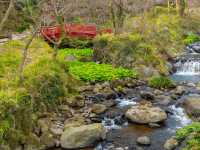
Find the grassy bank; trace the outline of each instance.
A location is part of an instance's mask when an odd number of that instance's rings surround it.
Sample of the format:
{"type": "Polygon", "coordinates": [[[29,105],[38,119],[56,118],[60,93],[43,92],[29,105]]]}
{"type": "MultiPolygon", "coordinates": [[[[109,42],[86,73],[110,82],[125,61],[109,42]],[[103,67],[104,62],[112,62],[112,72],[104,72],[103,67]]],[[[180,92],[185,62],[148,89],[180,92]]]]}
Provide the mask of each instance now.
{"type": "Polygon", "coordinates": [[[170,68],[167,61],[169,61],[174,57],[182,53],[186,45],[194,42],[199,40],[199,36],[197,34],[200,28],[200,19],[193,14],[186,16],[182,17],[178,16],[174,10],[168,11],[168,9],[164,7],[156,7],[148,11],[147,10],[144,14],[133,17],[126,19],[124,27],[125,32],[119,35],[101,35],[97,37],[94,41],[94,46],[95,50],[94,54],[96,60],[105,63],[109,62],[116,66],[122,66],[130,68],[135,68],[139,71],[141,76],[145,74],[144,70],[151,70],[152,73],[148,73],[148,76],[156,75],[160,74],[165,75],[169,75],[170,68]]]}

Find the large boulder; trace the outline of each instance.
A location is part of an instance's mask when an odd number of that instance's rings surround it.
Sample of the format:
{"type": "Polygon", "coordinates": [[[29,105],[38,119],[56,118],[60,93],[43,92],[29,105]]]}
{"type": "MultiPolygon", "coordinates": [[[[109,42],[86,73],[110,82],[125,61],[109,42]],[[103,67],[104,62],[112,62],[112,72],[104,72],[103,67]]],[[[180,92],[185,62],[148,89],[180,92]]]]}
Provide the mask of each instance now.
{"type": "Polygon", "coordinates": [[[158,107],[154,107],[149,105],[136,105],[134,106],[127,111],[126,114],[125,114],[128,119],[133,122],[143,124],[156,123],[161,122],[167,119],[167,115],[165,111],[158,107]]]}
{"type": "Polygon", "coordinates": [[[187,113],[195,119],[198,119],[199,121],[200,117],[200,96],[196,95],[197,96],[188,96],[184,102],[184,106],[186,110],[187,113]]]}
{"type": "Polygon", "coordinates": [[[61,137],[61,146],[62,148],[71,149],[78,149],[87,147],[91,146],[97,141],[105,138],[106,134],[106,129],[104,128],[102,124],[92,124],[88,125],[84,125],[79,127],[72,127],[65,130],[61,137]]]}

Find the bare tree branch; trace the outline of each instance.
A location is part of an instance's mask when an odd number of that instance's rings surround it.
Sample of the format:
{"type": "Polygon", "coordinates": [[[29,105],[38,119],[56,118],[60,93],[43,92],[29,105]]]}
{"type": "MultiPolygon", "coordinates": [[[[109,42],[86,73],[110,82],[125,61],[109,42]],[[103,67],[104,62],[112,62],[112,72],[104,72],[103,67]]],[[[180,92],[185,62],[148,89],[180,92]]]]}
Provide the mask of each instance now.
{"type": "Polygon", "coordinates": [[[14,6],[14,0],[10,0],[10,2],[7,10],[3,18],[0,23],[0,32],[1,32],[5,24],[5,23],[7,20],[10,14],[12,9],[14,6]]]}

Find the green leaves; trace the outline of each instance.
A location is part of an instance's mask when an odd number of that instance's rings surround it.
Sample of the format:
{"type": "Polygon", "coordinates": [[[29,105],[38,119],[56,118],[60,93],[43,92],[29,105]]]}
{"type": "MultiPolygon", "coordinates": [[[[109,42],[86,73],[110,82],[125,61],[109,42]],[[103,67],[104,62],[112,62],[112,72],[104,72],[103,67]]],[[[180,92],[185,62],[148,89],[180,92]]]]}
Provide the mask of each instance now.
{"type": "Polygon", "coordinates": [[[113,68],[112,65],[104,64],[98,64],[94,62],[77,62],[79,61],[70,63],[69,68],[69,72],[84,81],[95,81],[99,82],[104,81],[109,81],[122,78],[129,77],[136,77],[137,75],[138,74],[134,71],[128,70],[129,69],[119,68],[113,68]]]}
{"type": "Polygon", "coordinates": [[[192,33],[190,33],[190,35],[189,33],[185,39],[184,38],[184,43],[187,45],[191,44],[195,42],[200,41],[200,36],[196,34],[192,33]]]}
{"type": "Polygon", "coordinates": [[[92,57],[93,55],[93,50],[89,48],[81,49],[67,48],[65,49],[60,49],[59,52],[58,56],[60,60],[64,60],[65,57],[71,55],[75,56],[78,60],[79,59],[83,57],[92,57]]]}
{"type": "Polygon", "coordinates": [[[184,150],[189,150],[193,149],[195,150],[200,149],[200,123],[198,122],[194,122],[196,123],[193,123],[183,128],[178,130],[176,134],[176,137],[178,140],[182,140],[188,138],[186,137],[191,137],[185,142],[187,142],[186,147],[185,146],[184,150]]]}

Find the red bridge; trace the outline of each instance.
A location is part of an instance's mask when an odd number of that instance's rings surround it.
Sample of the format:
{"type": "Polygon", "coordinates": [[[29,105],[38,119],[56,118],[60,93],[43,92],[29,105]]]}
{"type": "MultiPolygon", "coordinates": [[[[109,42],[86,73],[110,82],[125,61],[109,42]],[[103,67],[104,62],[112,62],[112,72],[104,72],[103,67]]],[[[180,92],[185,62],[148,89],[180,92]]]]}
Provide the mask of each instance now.
{"type": "MultiPolygon", "coordinates": [[[[108,33],[112,33],[112,29],[106,29],[98,31],[95,25],[89,25],[71,24],[65,24],[64,29],[65,33],[70,37],[73,38],[87,38],[91,39],[94,38],[97,34],[108,33]]],[[[55,26],[51,26],[43,27],[41,29],[41,34],[46,40],[51,41],[51,40],[56,41],[61,37],[61,26],[59,25],[55,26]]]]}

